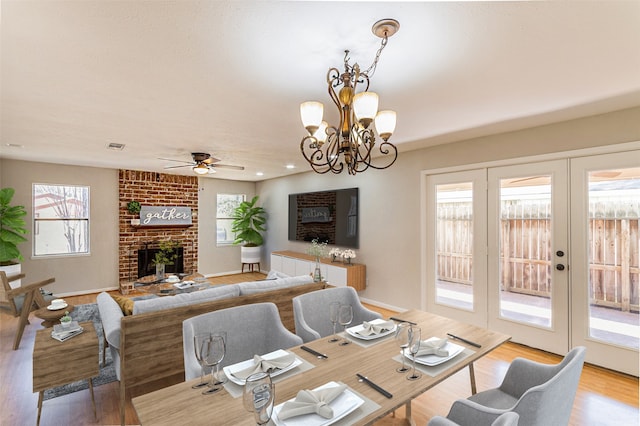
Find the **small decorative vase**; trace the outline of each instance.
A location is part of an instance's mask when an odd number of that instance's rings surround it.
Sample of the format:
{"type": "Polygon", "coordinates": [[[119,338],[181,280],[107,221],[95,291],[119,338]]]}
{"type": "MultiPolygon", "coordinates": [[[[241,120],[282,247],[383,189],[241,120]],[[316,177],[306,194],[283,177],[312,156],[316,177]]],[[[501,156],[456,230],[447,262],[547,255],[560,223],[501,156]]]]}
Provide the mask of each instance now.
{"type": "Polygon", "coordinates": [[[322,278],[320,266],[320,260],[319,256],[316,256],[315,261],[315,268],[313,276],[314,282],[318,282],[322,281],[322,278]]]}
{"type": "Polygon", "coordinates": [[[352,264],[351,263],[351,258],[343,258],[343,264],[348,265],[352,264]]]}
{"type": "Polygon", "coordinates": [[[332,256],[332,262],[335,262],[336,260],[336,255],[334,254],[330,255],[332,256]]]}
{"type": "Polygon", "coordinates": [[[165,272],[165,265],[163,264],[156,264],[156,280],[160,281],[163,280],[164,280],[165,272]]]}

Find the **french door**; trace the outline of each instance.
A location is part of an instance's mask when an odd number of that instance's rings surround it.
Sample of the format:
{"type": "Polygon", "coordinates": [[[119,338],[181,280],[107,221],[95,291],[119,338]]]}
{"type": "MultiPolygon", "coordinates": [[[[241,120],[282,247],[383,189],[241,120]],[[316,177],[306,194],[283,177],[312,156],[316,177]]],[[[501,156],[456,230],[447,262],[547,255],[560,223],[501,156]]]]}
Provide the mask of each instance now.
{"type": "Polygon", "coordinates": [[[587,361],[638,376],[640,273],[640,238],[639,234],[640,194],[640,150],[617,153],[474,169],[425,175],[423,210],[424,229],[423,254],[424,307],[430,311],[511,335],[514,341],[562,355],[576,345],[587,346],[587,361]]]}

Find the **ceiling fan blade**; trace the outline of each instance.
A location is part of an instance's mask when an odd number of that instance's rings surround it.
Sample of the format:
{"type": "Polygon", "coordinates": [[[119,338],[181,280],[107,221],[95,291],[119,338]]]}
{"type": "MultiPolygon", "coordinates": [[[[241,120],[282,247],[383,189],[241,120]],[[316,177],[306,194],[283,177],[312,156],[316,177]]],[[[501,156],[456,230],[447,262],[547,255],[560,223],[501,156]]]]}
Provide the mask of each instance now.
{"type": "Polygon", "coordinates": [[[210,167],[217,168],[224,168],[234,170],[241,170],[239,171],[246,169],[242,166],[229,165],[221,164],[211,164],[210,167]]]}
{"type": "Polygon", "coordinates": [[[188,161],[172,159],[164,158],[157,158],[157,159],[166,161],[179,162],[191,165],[192,164],[196,164],[192,161],[188,161]]]}
{"type": "Polygon", "coordinates": [[[186,164],[182,165],[172,166],[164,167],[164,169],[172,169],[186,167],[191,167],[196,165],[191,163],[190,164],[186,164]]]}

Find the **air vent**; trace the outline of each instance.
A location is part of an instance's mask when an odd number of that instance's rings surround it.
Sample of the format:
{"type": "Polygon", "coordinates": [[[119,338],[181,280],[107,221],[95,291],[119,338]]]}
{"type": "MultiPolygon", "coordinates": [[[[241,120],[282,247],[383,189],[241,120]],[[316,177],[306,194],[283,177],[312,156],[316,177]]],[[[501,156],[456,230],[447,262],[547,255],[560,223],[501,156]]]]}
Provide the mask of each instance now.
{"type": "Polygon", "coordinates": [[[111,150],[115,150],[120,151],[124,149],[125,145],[126,144],[114,143],[109,143],[107,147],[107,148],[111,150]]]}

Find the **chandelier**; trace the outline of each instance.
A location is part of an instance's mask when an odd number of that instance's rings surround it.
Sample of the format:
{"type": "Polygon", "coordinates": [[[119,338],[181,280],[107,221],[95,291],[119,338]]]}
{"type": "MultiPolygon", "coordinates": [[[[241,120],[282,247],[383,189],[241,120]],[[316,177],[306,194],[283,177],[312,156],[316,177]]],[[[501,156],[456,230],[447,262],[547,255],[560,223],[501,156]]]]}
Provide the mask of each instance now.
{"type": "Polygon", "coordinates": [[[385,169],[391,166],[397,158],[397,148],[388,141],[395,129],[396,123],[396,112],[387,110],[378,112],[378,94],[368,91],[370,80],[374,73],[381,53],[390,37],[399,30],[399,22],[393,19],[384,19],[375,23],[372,28],[373,33],[382,40],[373,62],[366,70],[362,71],[357,63],[349,65],[349,50],[345,50],[343,74],[334,66],[328,70],[327,76],[328,92],[339,113],[340,120],[338,127],[330,126],[323,118],[324,107],[322,103],[314,101],[303,102],[300,106],[300,113],[303,124],[308,133],[301,141],[300,148],[305,159],[316,173],[324,174],[330,171],[338,175],[346,168],[349,174],[353,175],[366,170],[370,167],[376,169],[385,169]],[[383,165],[373,164],[373,156],[376,143],[375,133],[371,125],[375,121],[375,128],[382,141],[377,148],[381,156],[387,156],[383,165]],[[356,92],[357,87],[363,87],[363,91],[356,92]],[[342,87],[336,94],[336,88],[342,87]]]}

